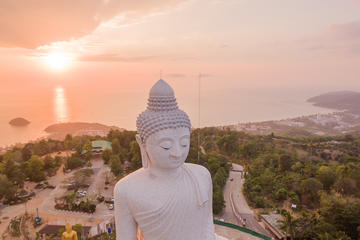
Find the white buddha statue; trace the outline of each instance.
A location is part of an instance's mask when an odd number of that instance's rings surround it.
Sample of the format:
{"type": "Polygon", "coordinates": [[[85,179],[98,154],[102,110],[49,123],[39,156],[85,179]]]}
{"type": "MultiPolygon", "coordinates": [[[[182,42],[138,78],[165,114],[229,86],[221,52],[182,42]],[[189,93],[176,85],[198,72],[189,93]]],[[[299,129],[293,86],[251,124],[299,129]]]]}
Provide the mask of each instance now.
{"type": "Polygon", "coordinates": [[[136,138],[141,150],[143,167],[120,180],[114,188],[116,236],[116,240],[134,240],[138,239],[153,240],[215,240],[212,207],[212,183],[211,176],[207,169],[200,165],[185,163],[189,150],[191,126],[190,121],[186,113],[179,109],[172,89],[164,80],[160,80],[151,88],[147,109],[138,116],[137,123],[137,132],[136,138]]]}

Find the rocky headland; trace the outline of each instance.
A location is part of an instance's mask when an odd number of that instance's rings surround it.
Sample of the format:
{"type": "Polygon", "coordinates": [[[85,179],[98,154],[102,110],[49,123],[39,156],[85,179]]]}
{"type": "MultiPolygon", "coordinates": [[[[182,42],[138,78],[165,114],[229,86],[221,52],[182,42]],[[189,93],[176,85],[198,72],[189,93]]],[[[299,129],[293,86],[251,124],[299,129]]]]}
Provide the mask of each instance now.
{"type": "Polygon", "coordinates": [[[111,129],[116,130],[124,130],[120,128],[115,126],[109,126],[102,124],[97,123],[75,122],[70,122],[68,123],[59,123],[48,126],[44,131],[48,133],[50,135],[47,137],[54,139],[60,139],[58,140],[64,139],[67,134],[71,134],[73,136],[89,135],[94,136],[106,136],[107,134],[111,129]]]}
{"type": "Polygon", "coordinates": [[[316,96],[309,99],[307,101],[311,103],[315,106],[339,110],[343,110],[354,111],[359,112],[360,106],[360,94],[359,92],[349,91],[338,91],[336,92],[332,92],[316,96]]]}

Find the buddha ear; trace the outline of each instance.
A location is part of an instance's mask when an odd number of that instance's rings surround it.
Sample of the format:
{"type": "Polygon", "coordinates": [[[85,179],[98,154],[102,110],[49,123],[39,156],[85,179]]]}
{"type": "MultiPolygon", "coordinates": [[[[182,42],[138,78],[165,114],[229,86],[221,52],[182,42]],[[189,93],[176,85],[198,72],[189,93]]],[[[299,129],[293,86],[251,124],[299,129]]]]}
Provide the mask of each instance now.
{"type": "Polygon", "coordinates": [[[136,134],[136,140],[140,148],[141,153],[142,163],[143,168],[148,168],[148,164],[149,160],[148,155],[145,148],[145,145],[139,134],[136,134]]]}

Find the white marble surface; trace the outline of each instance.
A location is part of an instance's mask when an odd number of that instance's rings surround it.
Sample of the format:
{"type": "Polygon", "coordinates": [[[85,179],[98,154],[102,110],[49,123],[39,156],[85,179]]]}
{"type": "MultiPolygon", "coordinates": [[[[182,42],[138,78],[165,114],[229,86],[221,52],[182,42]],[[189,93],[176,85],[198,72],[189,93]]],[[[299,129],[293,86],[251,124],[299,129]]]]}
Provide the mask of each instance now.
{"type": "MultiPolygon", "coordinates": [[[[139,133],[136,138],[141,150],[142,158],[144,167],[128,175],[117,183],[114,190],[115,202],[115,219],[117,240],[133,240],[137,239],[154,240],[187,240],[191,239],[202,240],[225,240],[220,237],[215,237],[212,210],[212,183],[211,176],[207,169],[199,165],[185,163],[189,150],[191,129],[186,125],[181,125],[181,121],[176,121],[176,111],[181,111],[177,107],[169,109],[161,106],[154,108],[161,120],[155,117],[147,119],[137,124],[141,132],[148,126],[139,126],[144,123],[149,124],[155,124],[151,133],[147,132],[145,140],[139,133]],[[169,115],[169,122],[164,122],[169,115]],[[163,124],[167,128],[161,128],[163,124]],[[157,126],[153,121],[157,121],[157,126]]],[[[151,97],[158,97],[174,98],[173,89],[161,79],[151,90],[151,97]]]]}

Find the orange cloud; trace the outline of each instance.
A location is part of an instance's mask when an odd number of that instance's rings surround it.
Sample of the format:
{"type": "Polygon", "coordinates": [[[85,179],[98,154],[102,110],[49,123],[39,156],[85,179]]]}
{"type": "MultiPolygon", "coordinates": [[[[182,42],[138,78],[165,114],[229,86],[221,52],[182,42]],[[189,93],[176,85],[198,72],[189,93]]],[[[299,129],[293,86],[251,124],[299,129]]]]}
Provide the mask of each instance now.
{"type": "Polygon", "coordinates": [[[84,36],[92,32],[102,23],[118,15],[123,15],[129,17],[139,17],[173,7],[187,0],[88,0],[15,0],[0,0],[0,47],[11,47],[34,48],[57,41],[66,41],[84,36]]]}
{"type": "Polygon", "coordinates": [[[140,62],[150,60],[156,58],[156,56],[149,56],[129,57],[125,57],[118,54],[101,54],[97,55],[86,55],[78,57],[79,62],[80,61],[97,62],[140,62]]]}

